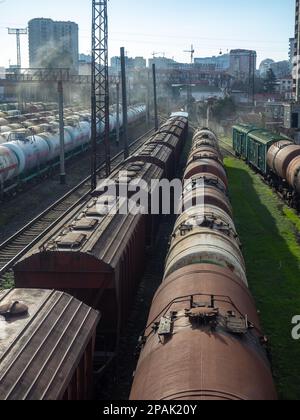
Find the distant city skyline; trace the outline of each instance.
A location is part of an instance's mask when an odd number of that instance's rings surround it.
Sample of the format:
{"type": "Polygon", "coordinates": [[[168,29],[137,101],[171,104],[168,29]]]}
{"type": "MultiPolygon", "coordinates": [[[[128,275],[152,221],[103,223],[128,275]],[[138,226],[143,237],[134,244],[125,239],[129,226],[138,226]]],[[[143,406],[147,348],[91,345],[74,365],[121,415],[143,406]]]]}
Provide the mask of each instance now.
{"type": "MultiPolygon", "coordinates": [[[[190,54],[182,52],[193,44],[195,49],[195,57],[208,57],[239,48],[257,50],[258,66],[263,59],[270,58],[275,61],[288,60],[289,40],[294,34],[294,18],[295,0],[253,0],[249,2],[241,2],[237,0],[215,0],[212,4],[199,0],[187,0],[182,8],[182,3],[177,0],[153,0],[149,2],[142,0],[110,0],[109,5],[109,57],[118,56],[121,45],[125,47],[130,57],[142,56],[148,59],[152,57],[152,51],[181,62],[190,62],[190,54]]],[[[15,37],[7,34],[7,27],[27,27],[29,20],[40,17],[49,18],[54,20],[73,21],[79,24],[79,53],[90,54],[91,36],[91,0],[73,0],[71,8],[69,2],[54,0],[42,3],[38,0],[29,0],[22,2],[15,0],[4,0],[0,5],[0,66],[8,66],[9,62],[16,65],[16,52],[15,37]]],[[[22,36],[22,58],[23,66],[28,66],[28,45],[27,36],[22,36]]]]}

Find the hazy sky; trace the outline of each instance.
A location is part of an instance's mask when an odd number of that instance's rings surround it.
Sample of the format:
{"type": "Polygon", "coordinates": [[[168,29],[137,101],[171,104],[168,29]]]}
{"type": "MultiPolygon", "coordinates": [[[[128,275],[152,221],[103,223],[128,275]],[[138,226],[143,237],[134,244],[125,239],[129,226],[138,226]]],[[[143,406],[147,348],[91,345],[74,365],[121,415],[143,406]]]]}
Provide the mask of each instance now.
{"type": "MultiPolygon", "coordinates": [[[[147,59],[154,52],[164,52],[166,56],[181,61],[189,61],[189,55],[183,52],[193,43],[196,51],[195,56],[219,55],[220,49],[224,52],[233,48],[247,48],[257,50],[259,62],[265,58],[272,58],[276,60],[287,59],[288,53],[288,39],[294,34],[294,10],[295,0],[212,0],[109,0],[109,56],[118,55],[120,46],[125,46],[130,56],[144,55],[147,59]]],[[[36,17],[52,18],[56,20],[71,20],[79,23],[80,33],[80,52],[86,53],[90,52],[91,12],[91,0],[0,0],[0,66],[7,66],[10,59],[12,64],[16,63],[16,54],[15,37],[7,34],[7,27],[26,27],[29,20],[36,17]]],[[[27,36],[22,36],[22,52],[23,66],[28,66],[28,47],[27,36]]]]}

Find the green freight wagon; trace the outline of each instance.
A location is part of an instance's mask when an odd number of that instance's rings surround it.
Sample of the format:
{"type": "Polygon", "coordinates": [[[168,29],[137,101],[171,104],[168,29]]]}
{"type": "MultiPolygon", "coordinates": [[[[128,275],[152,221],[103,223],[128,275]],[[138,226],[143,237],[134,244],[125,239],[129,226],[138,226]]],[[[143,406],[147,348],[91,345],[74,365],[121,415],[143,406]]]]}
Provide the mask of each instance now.
{"type": "Polygon", "coordinates": [[[243,124],[238,124],[240,125],[235,125],[233,128],[233,148],[237,156],[242,158],[246,160],[247,158],[247,135],[255,130],[259,130],[256,127],[243,124]]]}
{"type": "Polygon", "coordinates": [[[246,160],[248,164],[260,171],[264,175],[268,175],[267,158],[267,154],[270,147],[275,143],[287,139],[287,137],[273,133],[265,129],[258,128],[253,126],[249,126],[241,124],[233,127],[233,147],[236,155],[246,160]]]}

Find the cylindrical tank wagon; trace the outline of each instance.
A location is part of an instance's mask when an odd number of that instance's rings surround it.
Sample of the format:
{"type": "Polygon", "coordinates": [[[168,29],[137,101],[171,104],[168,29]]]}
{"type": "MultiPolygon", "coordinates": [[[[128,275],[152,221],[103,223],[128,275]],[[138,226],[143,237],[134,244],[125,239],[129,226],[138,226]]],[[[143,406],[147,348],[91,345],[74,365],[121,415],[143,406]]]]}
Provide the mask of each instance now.
{"type": "Polygon", "coordinates": [[[297,156],[296,158],[291,161],[287,169],[287,176],[286,176],[288,184],[296,191],[300,198],[300,156],[297,156]]]}
{"type": "MultiPolygon", "coordinates": [[[[0,124],[0,144],[11,150],[15,155],[19,167],[17,171],[5,171],[6,175],[1,177],[2,181],[0,185],[0,195],[9,190],[14,186],[32,179],[51,170],[56,164],[59,158],[60,152],[59,124],[54,115],[46,117],[41,115],[33,114],[27,114],[26,119],[18,122],[11,122],[6,110],[3,118],[1,117],[0,124]]],[[[80,153],[87,148],[91,138],[91,121],[90,114],[84,110],[83,118],[80,114],[75,115],[73,111],[70,110],[66,113],[64,135],[64,140],[66,159],[72,156],[80,153]]],[[[139,105],[130,107],[129,124],[134,124],[141,120],[145,115],[146,109],[144,105],[139,105]]],[[[43,104],[32,104],[27,111],[44,112],[43,104]]],[[[110,120],[110,130],[115,131],[117,122],[116,113],[112,113],[110,120]]],[[[103,134],[104,126],[98,126],[98,131],[103,134]]],[[[7,156],[3,156],[2,161],[7,160],[7,156]]],[[[25,117],[16,114],[16,118],[25,117]]],[[[120,128],[122,125],[122,121],[120,121],[120,128]]]]}
{"type": "MultiPolygon", "coordinates": [[[[199,158],[199,166],[188,183],[182,202],[185,206],[176,223],[167,257],[163,282],[155,296],[152,305],[147,326],[140,340],[141,353],[137,368],[131,393],[131,400],[275,400],[277,396],[265,346],[266,340],[261,330],[255,303],[248,289],[244,262],[227,195],[227,179],[224,181],[224,173],[212,174],[209,165],[201,165],[201,160],[215,160],[212,156],[199,158]],[[191,196],[202,199],[194,205],[191,196]]],[[[216,154],[219,153],[216,135],[205,128],[205,136],[215,142],[216,154]]],[[[194,136],[192,156],[194,151],[203,147],[198,133],[194,136]]]]}
{"type": "Polygon", "coordinates": [[[0,145],[0,188],[2,187],[3,188],[6,182],[11,179],[17,177],[19,174],[19,169],[18,160],[16,154],[10,149],[2,145],[0,145]]]}
{"type": "Polygon", "coordinates": [[[263,346],[257,313],[252,297],[244,284],[230,269],[211,264],[196,264],[184,267],[166,278],[154,298],[149,317],[149,323],[141,342],[143,348],[137,369],[131,395],[131,400],[197,400],[272,400],[277,398],[268,361],[263,346]]]}

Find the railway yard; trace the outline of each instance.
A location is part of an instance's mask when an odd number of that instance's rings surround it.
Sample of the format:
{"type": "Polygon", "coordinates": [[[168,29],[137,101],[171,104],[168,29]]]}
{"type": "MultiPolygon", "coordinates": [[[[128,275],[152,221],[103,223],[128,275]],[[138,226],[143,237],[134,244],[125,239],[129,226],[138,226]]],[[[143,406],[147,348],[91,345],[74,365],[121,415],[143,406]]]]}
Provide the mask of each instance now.
{"type": "MultiPolygon", "coordinates": [[[[143,123],[136,124],[129,130],[130,146],[129,171],[140,169],[143,159],[149,167],[142,176],[147,180],[165,175],[170,178],[205,179],[205,213],[209,219],[215,214],[215,227],[200,227],[199,237],[195,244],[199,249],[194,256],[188,254],[177,261],[176,241],[168,255],[169,242],[174,226],[188,226],[196,215],[184,222],[184,213],[176,223],[176,215],[166,215],[159,221],[153,216],[136,217],[135,226],[136,238],[130,246],[140,262],[145,261],[145,265],[130,266],[130,277],[113,281],[122,282],[133,291],[129,294],[124,288],[117,301],[107,288],[103,268],[98,267],[99,277],[88,280],[89,262],[83,260],[78,266],[77,255],[73,262],[67,249],[69,241],[75,241],[75,235],[63,231],[73,218],[78,225],[77,232],[88,232],[87,228],[79,227],[85,214],[95,220],[96,214],[91,209],[94,202],[90,195],[90,153],[84,151],[69,162],[67,184],[59,185],[58,173],[50,174],[9,195],[1,207],[0,219],[2,244],[0,250],[2,288],[56,289],[69,294],[100,311],[101,319],[95,336],[96,346],[94,365],[99,371],[95,378],[94,399],[128,400],[157,399],[167,398],[170,379],[150,376],[154,368],[141,360],[136,371],[137,355],[147,353],[147,336],[152,333],[144,331],[153,297],[160,287],[165,267],[172,284],[177,281],[173,273],[179,272],[181,277],[190,275],[185,267],[196,258],[198,262],[198,277],[204,269],[213,277],[221,274],[216,271],[216,266],[230,266],[236,282],[248,283],[263,327],[258,326],[259,321],[248,320],[248,328],[262,328],[268,339],[264,356],[258,356],[257,362],[242,362],[250,367],[248,381],[254,381],[250,388],[258,393],[248,394],[234,388],[234,379],[221,392],[205,394],[204,389],[217,390],[216,378],[208,371],[203,376],[209,382],[197,391],[197,398],[240,399],[276,399],[271,383],[271,368],[279,397],[283,399],[298,399],[300,363],[297,342],[291,338],[291,321],[294,314],[300,312],[297,279],[300,263],[300,223],[297,211],[284,202],[284,193],[272,189],[262,174],[247,165],[234,151],[234,137],[216,137],[212,132],[203,130],[192,139],[197,127],[190,121],[188,134],[183,117],[174,117],[169,121],[167,117],[157,134],[143,123]],[[233,244],[230,252],[221,256],[213,250],[216,239],[209,237],[208,233],[220,230],[220,225],[231,226],[227,234],[233,238],[238,233],[245,261],[233,244]],[[202,243],[202,229],[208,229],[206,242],[211,241],[212,252],[208,253],[207,242],[202,243]],[[270,364],[263,377],[259,378],[263,358],[270,364]],[[55,251],[53,239],[63,241],[64,234],[68,240],[55,251]],[[114,322],[109,308],[114,304],[119,314],[114,322]],[[232,206],[232,214],[229,202],[222,197],[227,188],[232,206]],[[223,158],[227,176],[219,164],[223,158]],[[151,162],[159,165],[149,173],[151,162]],[[80,284],[81,278],[85,280],[86,290],[80,284]],[[152,388],[162,394],[150,394],[152,388]],[[228,219],[233,214],[235,225],[228,219]],[[167,159],[162,167],[161,159],[167,159]],[[60,255],[66,260],[59,262],[60,255]],[[160,388],[154,384],[158,379],[160,388]],[[186,170],[186,161],[191,162],[186,170]],[[42,253],[47,251],[47,259],[42,253]],[[66,267],[57,269],[62,264],[66,267]]],[[[218,315],[214,320],[213,332],[221,315],[219,297],[229,292],[226,288],[214,291],[214,303],[201,311],[201,318],[206,317],[205,328],[211,328],[209,318],[218,315]]],[[[179,314],[180,305],[174,303],[181,296],[213,293],[209,285],[206,291],[195,289],[178,291],[174,296],[171,288],[165,296],[173,296],[159,304],[159,308],[168,308],[164,320],[173,304],[179,314]]],[[[120,144],[112,143],[112,172],[117,173],[123,166],[122,139],[120,144]]],[[[210,342],[204,344],[192,335],[186,342],[196,340],[189,351],[192,361],[194,348],[203,346],[203,358],[209,357],[210,352],[225,353],[223,348],[209,349],[210,342]]],[[[111,244],[99,259],[112,267],[116,264],[105,253],[125,253],[111,244]]],[[[242,328],[244,317],[240,297],[238,302],[232,301],[233,308],[239,308],[240,317],[233,322],[234,328],[242,328]]],[[[198,369],[194,362],[176,375],[182,376],[181,389],[189,369],[198,369]]],[[[116,241],[129,220],[127,216],[114,231],[116,241]]],[[[181,348],[178,343],[168,355],[171,364],[176,365],[176,348],[181,348]]],[[[227,357],[245,358],[233,347],[227,357]]],[[[195,385],[188,385],[182,399],[190,398],[188,388],[197,389],[196,379],[195,385]]],[[[109,231],[101,238],[102,247],[108,246],[109,231]]],[[[105,178],[105,165],[99,166],[100,176],[105,178]]],[[[244,296],[248,318],[252,310],[244,296]]],[[[199,300],[196,306],[190,306],[195,318],[199,300]]],[[[159,309],[152,309],[151,324],[156,314],[159,309]]],[[[224,338],[229,334],[236,335],[228,326],[224,338]]],[[[160,333],[165,341],[171,332],[160,333]]],[[[162,352],[160,359],[167,360],[162,352]]],[[[177,392],[173,382],[172,392],[177,392]]],[[[231,309],[226,304],[224,310],[231,309]]],[[[219,239],[224,241],[223,233],[219,239]]]]}

